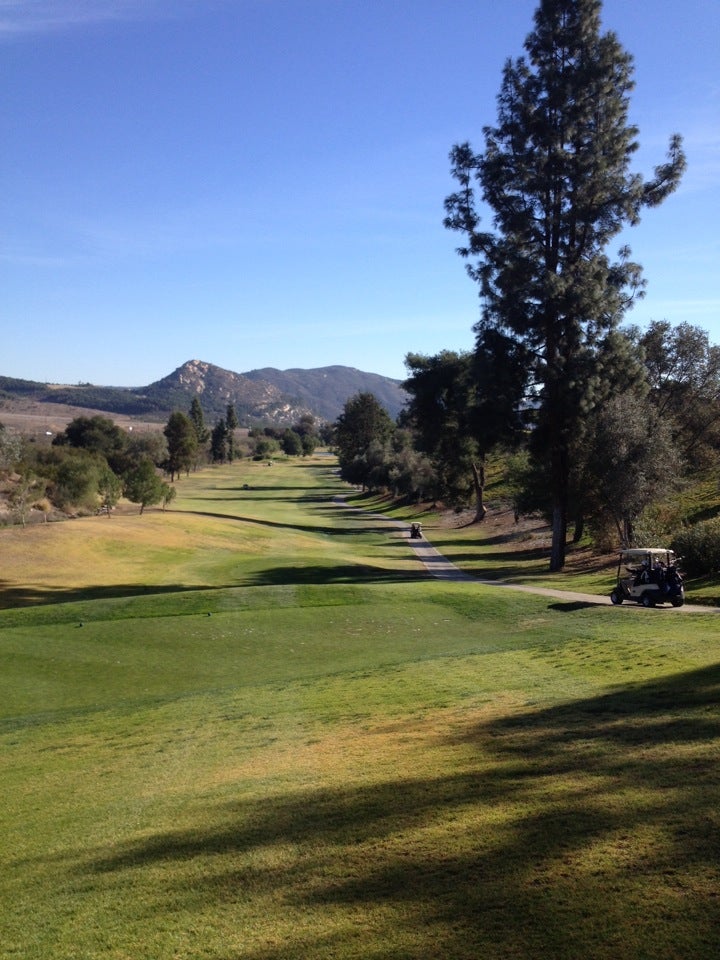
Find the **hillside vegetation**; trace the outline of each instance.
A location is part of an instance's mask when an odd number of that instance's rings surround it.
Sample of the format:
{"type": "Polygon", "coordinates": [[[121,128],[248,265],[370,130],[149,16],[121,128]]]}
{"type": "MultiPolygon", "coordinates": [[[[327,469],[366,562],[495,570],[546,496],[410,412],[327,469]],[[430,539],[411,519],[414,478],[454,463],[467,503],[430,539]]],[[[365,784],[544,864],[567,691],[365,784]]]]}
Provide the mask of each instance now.
{"type": "Polygon", "coordinates": [[[338,480],[331,457],[264,464],[245,461],[197,472],[178,484],[178,497],[170,510],[0,530],[5,565],[0,594],[0,770],[6,798],[0,813],[0,957],[160,960],[273,960],[448,956],[455,959],[713,957],[720,947],[717,900],[720,718],[716,694],[720,639],[717,615],[591,607],[469,583],[431,581],[393,526],[333,502],[349,490],[338,480]]]}

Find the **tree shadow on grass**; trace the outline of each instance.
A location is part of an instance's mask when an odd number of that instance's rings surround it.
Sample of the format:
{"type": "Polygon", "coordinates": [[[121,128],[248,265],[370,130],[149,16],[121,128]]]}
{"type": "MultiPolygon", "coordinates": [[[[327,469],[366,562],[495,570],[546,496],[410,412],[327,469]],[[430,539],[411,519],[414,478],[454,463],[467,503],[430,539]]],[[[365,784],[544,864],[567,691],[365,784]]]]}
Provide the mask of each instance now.
{"type": "MultiPolygon", "coordinates": [[[[481,560],[485,564],[492,566],[496,565],[501,566],[516,565],[547,559],[548,553],[546,548],[539,547],[509,552],[479,552],[465,551],[461,553],[452,550],[452,558],[454,562],[476,561],[481,560]]],[[[444,545],[433,540],[431,544],[443,553],[444,545]]]]}
{"type": "Polygon", "coordinates": [[[391,778],[365,786],[325,787],[284,792],[259,801],[241,800],[218,805],[198,829],[164,831],[82,859],[80,873],[114,874],[174,863],[172,903],[203,910],[209,898],[225,907],[246,896],[269,897],[283,905],[286,943],[219,955],[226,960],[285,960],[297,957],[328,958],[342,954],[348,928],[365,916],[373,918],[364,951],[347,956],[428,958],[442,956],[458,960],[533,958],[640,960],[717,956],[720,946],[718,887],[720,859],[718,748],[720,744],[720,666],[545,709],[528,709],[479,723],[439,740],[428,731],[428,750],[442,744],[462,754],[462,763],[441,764],[435,776],[391,778]],[[311,917],[329,910],[338,925],[313,940],[311,917]],[[291,862],[275,863],[270,853],[280,846],[294,850],[291,862]],[[202,859],[204,882],[189,865],[202,859]],[[405,950],[389,947],[400,936],[405,950]]]}
{"type": "MultiPolygon", "coordinates": [[[[364,519],[360,530],[357,523],[341,527],[335,525],[331,526],[296,523],[284,521],[275,521],[263,518],[211,511],[175,511],[177,512],[254,525],[263,526],[276,529],[284,529],[330,536],[356,536],[360,533],[367,534],[387,534],[390,527],[387,523],[371,524],[364,519]]],[[[327,516],[336,516],[337,514],[328,511],[327,516]]]]}
{"type": "Polygon", "coordinates": [[[566,613],[576,612],[580,610],[590,609],[594,609],[599,605],[590,601],[568,601],[549,604],[547,609],[555,610],[559,612],[566,613]]]}
{"type": "Polygon", "coordinates": [[[245,585],[260,586],[296,584],[300,585],[345,583],[354,584],[411,582],[428,579],[428,574],[421,570],[401,571],[360,564],[335,564],[328,566],[313,564],[295,564],[290,563],[265,569],[256,573],[245,585]]]}
{"type": "Polygon", "coordinates": [[[51,605],[67,603],[173,594],[220,589],[204,586],[190,586],[183,584],[127,584],[97,585],[78,587],[46,587],[42,588],[21,586],[0,580],[0,610],[41,605],[51,605]]]}

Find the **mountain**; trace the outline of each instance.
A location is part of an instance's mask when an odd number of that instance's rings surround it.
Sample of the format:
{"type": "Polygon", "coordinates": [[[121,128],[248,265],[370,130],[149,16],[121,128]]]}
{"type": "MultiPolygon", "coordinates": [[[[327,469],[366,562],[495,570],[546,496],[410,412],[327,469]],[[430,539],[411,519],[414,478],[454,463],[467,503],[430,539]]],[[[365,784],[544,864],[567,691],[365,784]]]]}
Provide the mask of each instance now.
{"type": "Polygon", "coordinates": [[[240,422],[247,425],[260,422],[282,425],[296,422],[302,414],[311,413],[319,419],[332,421],[339,415],[346,400],[357,392],[372,392],[394,418],[407,398],[398,381],[340,366],[303,370],[282,371],[269,368],[239,374],[199,360],[190,360],[167,376],[145,387],[96,386],[88,383],[75,386],[48,384],[0,376],[0,413],[19,400],[58,404],[108,413],[163,420],[174,410],[188,410],[193,397],[199,397],[207,423],[211,423],[224,415],[230,402],[234,405],[240,422]]]}
{"type": "Polygon", "coordinates": [[[287,396],[294,398],[300,403],[312,409],[315,414],[323,419],[331,421],[336,419],[348,398],[360,392],[371,392],[385,407],[394,420],[408,398],[399,381],[344,366],[331,366],[314,369],[291,369],[283,371],[273,368],[262,368],[247,372],[243,375],[253,381],[272,384],[287,396]]]}

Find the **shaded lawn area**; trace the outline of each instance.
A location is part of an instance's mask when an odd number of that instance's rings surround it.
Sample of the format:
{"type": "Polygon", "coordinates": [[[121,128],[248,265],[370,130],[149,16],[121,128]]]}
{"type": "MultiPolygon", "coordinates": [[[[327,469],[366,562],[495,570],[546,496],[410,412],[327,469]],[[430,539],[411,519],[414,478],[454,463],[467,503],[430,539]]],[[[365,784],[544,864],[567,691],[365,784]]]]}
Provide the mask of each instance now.
{"type": "MultiPolygon", "coordinates": [[[[136,828],[57,845],[8,865],[36,877],[29,889],[44,895],[35,915],[64,910],[74,941],[60,934],[54,956],[279,960],[286,958],[435,957],[474,958],[714,958],[720,949],[718,768],[720,667],[716,665],[549,707],[524,706],[510,697],[408,715],[318,725],[299,715],[291,732],[276,717],[261,718],[240,699],[204,705],[202,730],[191,715],[174,715],[174,742],[157,725],[129,724],[137,763],[145,768],[162,741],[167,768],[148,795],[154,815],[139,817],[137,795],[125,803],[136,828]]],[[[13,943],[12,909],[6,916],[5,950],[13,943]]],[[[108,753],[123,749],[119,724],[108,753]]],[[[346,685],[339,678],[327,693],[330,702],[346,685]]],[[[419,682],[398,670],[392,682],[419,682]]],[[[122,799],[102,800],[117,815],[122,799]]],[[[301,694],[297,688],[278,695],[291,700],[301,694]]],[[[112,776],[107,756],[99,766],[112,776]]]]}

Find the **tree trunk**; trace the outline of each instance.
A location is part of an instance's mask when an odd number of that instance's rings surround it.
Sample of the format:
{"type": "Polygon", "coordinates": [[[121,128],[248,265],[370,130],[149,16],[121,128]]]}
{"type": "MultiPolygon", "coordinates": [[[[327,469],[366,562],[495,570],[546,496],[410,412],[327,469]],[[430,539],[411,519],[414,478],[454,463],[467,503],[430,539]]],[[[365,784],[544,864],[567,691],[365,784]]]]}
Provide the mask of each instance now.
{"type": "Polygon", "coordinates": [[[550,572],[559,572],[564,568],[566,555],[568,501],[568,472],[567,462],[568,458],[567,451],[562,443],[558,443],[552,453],[551,469],[553,502],[552,519],[552,541],[550,561],[550,572]]]}
{"type": "Polygon", "coordinates": [[[487,513],[487,509],[484,504],[484,494],[485,478],[484,459],[477,463],[473,461],[472,466],[473,482],[476,500],[476,510],[474,522],[479,522],[483,520],[487,513]]]}
{"type": "Polygon", "coordinates": [[[623,524],[624,530],[624,536],[625,542],[628,547],[632,545],[634,538],[634,527],[632,519],[628,518],[624,518],[623,524]]]}
{"type": "Polygon", "coordinates": [[[560,503],[556,503],[553,508],[552,527],[552,541],[550,563],[550,572],[558,572],[563,569],[565,562],[566,539],[567,529],[567,520],[564,505],[560,503]]]}
{"type": "Polygon", "coordinates": [[[576,517],[573,535],[573,543],[576,544],[580,542],[584,534],[585,520],[583,515],[581,513],[576,517]]]}

